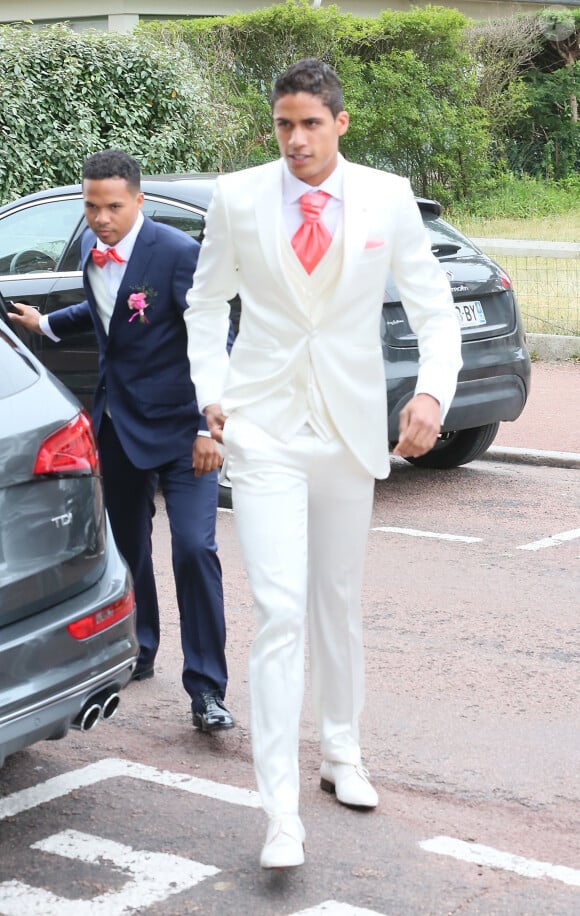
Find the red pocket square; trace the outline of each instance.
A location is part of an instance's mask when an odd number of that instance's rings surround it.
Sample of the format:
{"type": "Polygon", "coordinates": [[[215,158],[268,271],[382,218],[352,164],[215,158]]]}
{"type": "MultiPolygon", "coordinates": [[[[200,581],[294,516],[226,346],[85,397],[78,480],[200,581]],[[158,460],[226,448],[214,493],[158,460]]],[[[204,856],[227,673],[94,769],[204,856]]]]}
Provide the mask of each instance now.
{"type": "Polygon", "coordinates": [[[379,237],[372,237],[367,239],[365,246],[365,250],[375,248],[382,247],[384,244],[384,239],[379,237]]]}

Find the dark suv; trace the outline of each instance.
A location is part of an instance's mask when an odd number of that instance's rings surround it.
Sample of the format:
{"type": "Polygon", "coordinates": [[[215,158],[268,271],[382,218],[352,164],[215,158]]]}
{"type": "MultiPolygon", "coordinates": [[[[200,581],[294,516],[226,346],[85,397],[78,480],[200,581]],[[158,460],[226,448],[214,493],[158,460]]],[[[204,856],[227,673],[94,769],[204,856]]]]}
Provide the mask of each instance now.
{"type": "MultiPolygon", "coordinates": [[[[434,450],[412,463],[426,467],[450,468],[480,457],[493,441],[501,421],[515,421],[525,406],[530,384],[530,360],[515,295],[507,273],[441,217],[441,206],[433,201],[417,199],[435,253],[450,280],[463,337],[463,364],[456,394],[434,450]]],[[[84,299],[79,258],[81,235],[85,227],[81,189],[79,185],[43,191],[0,208],[0,290],[7,298],[36,305],[43,314],[84,299]]],[[[387,285],[381,325],[385,371],[388,393],[389,439],[396,443],[400,410],[413,394],[418,362],[417,341],[409,327],[395,287],[387,285]]],[[[176,226],[201,241],[205,216],[216,176],[194,175],[145,179],[141,185],[145,195],[144,212],[154,219],[176,226]]],[[[39,357],[88,407],[96,378],[96,343],[93,334],[83,334],[58,346],[46,338],[24,338],[39,357]]],[[[239,317],[239,302],[232,303],[234,324],[239,317]]]]}

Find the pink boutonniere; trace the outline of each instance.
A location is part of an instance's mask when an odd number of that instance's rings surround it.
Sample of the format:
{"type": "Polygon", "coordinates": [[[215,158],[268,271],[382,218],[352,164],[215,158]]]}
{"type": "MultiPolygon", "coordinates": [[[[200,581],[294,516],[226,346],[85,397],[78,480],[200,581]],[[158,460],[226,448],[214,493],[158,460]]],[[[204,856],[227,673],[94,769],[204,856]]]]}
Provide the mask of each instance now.
{"type": "Polygon", "coordinates": [[[128,320],[130,324],[136,318],[143,323],[150,323],[144,313],[146,308],[151,305],[151,300],[155,297],[155,293],[147,288],[143,288],[135,291],[129,295],[128,304],[129,309],[135,311],[128,320]]]}

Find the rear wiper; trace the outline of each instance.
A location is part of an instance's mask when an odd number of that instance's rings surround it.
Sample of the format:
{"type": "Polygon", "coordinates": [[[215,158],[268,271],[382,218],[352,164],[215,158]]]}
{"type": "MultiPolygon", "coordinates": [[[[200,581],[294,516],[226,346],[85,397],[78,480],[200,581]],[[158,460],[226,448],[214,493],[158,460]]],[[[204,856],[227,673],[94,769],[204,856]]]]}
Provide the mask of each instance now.
{"type": "Polygon", "coordinates": [[[439,258],[456,254],[460,250],[462,246],[460,245],[448,243],[443,243],[439,244],[435,244],[431,246],[432,252],[439,258]]]}

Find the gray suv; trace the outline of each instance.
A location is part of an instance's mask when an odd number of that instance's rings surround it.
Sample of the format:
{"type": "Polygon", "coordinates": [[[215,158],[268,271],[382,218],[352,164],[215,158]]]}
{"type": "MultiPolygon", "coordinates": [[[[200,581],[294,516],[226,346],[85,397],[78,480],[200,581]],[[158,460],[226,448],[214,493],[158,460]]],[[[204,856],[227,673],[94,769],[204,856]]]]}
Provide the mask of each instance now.
{"type": "Polygon", "coordinates": [[[135,630],[135,604],[130,574],[113,540],[105,512],[98,456],[90,418],[76,398],[30,353],[10,327],[4,300],[0,297],[0,767],[7,756],[42,739],[62,738],[71,726],[86,730],[115,715],[120,692],[130,679],[138,652],[135,630]]]}

